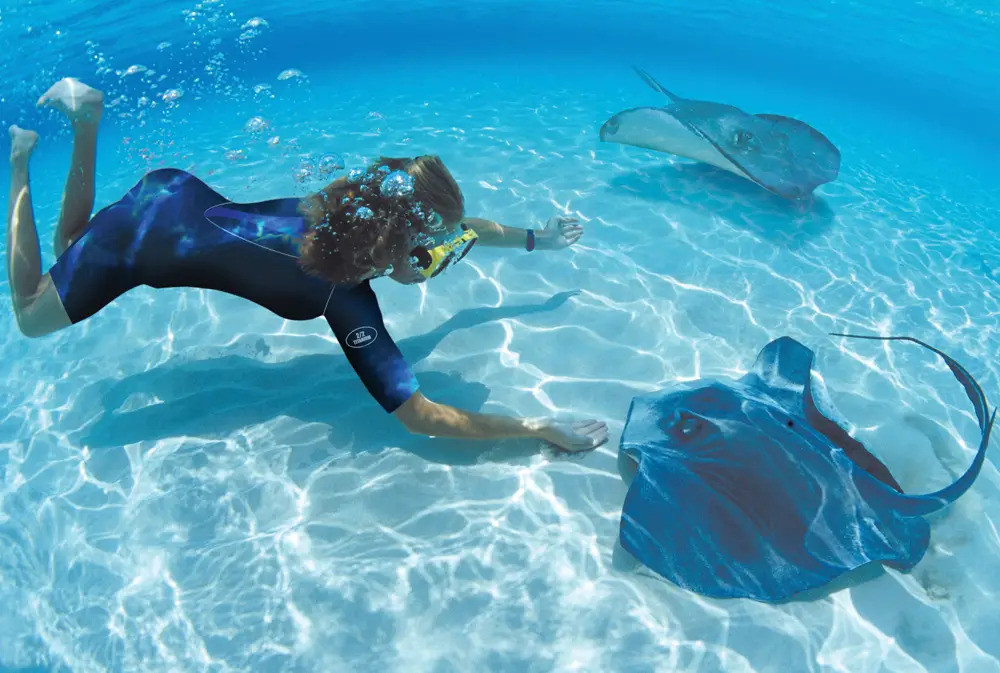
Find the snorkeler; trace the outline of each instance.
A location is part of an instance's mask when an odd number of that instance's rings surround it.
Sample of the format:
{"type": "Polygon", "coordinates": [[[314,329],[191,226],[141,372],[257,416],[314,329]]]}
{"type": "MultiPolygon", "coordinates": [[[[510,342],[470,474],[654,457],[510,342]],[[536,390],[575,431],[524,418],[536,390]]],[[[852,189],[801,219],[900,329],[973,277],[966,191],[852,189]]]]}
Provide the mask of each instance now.
{"type": "Polygon", "coordinates": [[[607,440],[607,425],[593,420],[566,422],[546,418],[530,419],[472,412],[431,401],[419,391],[417,381],[385,327],[370,280],[386,276],[402,284],[423,283],[464,258],[473,244],[551,250],[573,245],[583,233],[573,218],[552,218],[542,231],[515,229],[486,220],[464,217],[464,199],[458,186],[438,156],[421,156],[414,159],[378,159],[364,171],[354,171],[307,198],[286,198],[247,204],[232,203],[185,170],[161,169],[149,173],[119,201],[91,215],[94,199],[97,131],[103,108],[103,94],[70,77],[53,85],[37,102],[65,112],[74,131],[72,159],[54,240],[57,262],[43,275],[30,194],[28,163],[38,135],[11,125],[11,186],[8,213],[7,265],[15,315],[22,333],[35,338],[81,322],[135,286],[192,287],[217,290],[240,296],[292,321],[324,317],[371,395],[413,434],[472,439],[539,438],[571,451],[592,449],[607,440]]]}

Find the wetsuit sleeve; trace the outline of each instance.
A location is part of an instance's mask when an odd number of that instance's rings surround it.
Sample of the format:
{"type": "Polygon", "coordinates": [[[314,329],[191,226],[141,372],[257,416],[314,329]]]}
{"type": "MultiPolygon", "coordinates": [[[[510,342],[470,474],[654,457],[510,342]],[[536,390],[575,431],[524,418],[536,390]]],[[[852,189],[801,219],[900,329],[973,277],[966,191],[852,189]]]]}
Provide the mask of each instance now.
{"type": "Polygon", "coordinates": [[[378,401],[387,412],[391,413],[411,397],[418,388],[417,382],[402,354],[386,330],[376,296],[369,282],[353,287],[338,287],[332,295],[324,315],[341,345],[346,356],[371,395],[378,401]]]}

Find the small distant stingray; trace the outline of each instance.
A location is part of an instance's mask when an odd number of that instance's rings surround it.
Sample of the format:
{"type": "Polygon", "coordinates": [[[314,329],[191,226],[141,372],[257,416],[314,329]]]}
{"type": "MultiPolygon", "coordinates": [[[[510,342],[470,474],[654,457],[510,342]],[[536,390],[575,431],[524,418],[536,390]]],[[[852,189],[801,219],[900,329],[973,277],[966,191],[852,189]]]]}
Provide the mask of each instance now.
{"type": "Polygon", "coordinates": [[[885,466],[830,418],[832,409],[821,379],[812,379],[813,351],[787,336],[771,342],[761,351],[752,370],[741,379],[724,383],[697,381],[684,390],[637,397],[632,401],[619,450],[634,462],[635,474],[624,502],[620,526],[620,545],[647,567],[681,587],[712,597],[744,597],[767,602],[783,601],[802,592],[827,585],[848,572],[877,561],[906,572],[922,558],[929,544],[929,524],[922,518],[956,500],[973,484],[982,466],[996,412],[989,416],[983,390],[961,365],[937,349],[910,337],[853,337],[871,339],[912,341],[940,355],[963,386],[975,409],[982,438],[972,466],[950,486],[929,495],[906,495],[885,466]]]}
{"type": "Polygon", "coordinates": [[[733,106],[713,102],[684,99],[665,89],[646,72],[635,69],[649,86],[666,96],[670,102],[666,107],[639,107],[618,112],[605,122],[600,129],[600,140],[665,152],[692,159],[718,167],[750,180],[778,195],[790,199],[799,199],[809,196],[817,186],[837,179],[840,165],[840,152],[824,135],[804,122],[776,114],[748,114],[733,106]]]}

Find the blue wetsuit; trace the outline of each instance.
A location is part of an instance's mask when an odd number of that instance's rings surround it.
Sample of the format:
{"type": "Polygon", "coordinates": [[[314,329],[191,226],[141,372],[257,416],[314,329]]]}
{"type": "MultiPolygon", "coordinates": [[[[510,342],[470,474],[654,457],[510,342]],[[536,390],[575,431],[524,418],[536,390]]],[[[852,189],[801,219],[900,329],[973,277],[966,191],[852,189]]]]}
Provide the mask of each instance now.
{"type": "Polygon", "coordinates": [[[417,391],[416,379],[386,330],[377,299],[367,280],[354,286],[336,285],[306,273],[298,263],[298,240],[307,227],[295,197],[248,204],[233,204],[191,174],[174,168],[151,171],[119,201],[97,212],[82,235],[61,255],[49,273],[73,324],[90,316],[127,291],[142,284],[157,288],[193,287],[217,290],[246,298],[289,320],[306,320],[324,316],[337,337],[347,357],[370,393],[390,413],[417,391]]]}

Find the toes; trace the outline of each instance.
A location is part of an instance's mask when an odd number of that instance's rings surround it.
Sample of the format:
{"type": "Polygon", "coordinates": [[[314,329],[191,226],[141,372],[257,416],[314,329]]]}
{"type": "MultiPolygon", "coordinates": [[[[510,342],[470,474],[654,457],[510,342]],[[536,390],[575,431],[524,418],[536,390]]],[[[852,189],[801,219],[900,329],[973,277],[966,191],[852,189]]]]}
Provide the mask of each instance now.
{"type": "Polygon", "coordinates": [[[56,83],[43,93],[38,99],[36,105],[40,107],[53,104],[56,98],[55,93],[58,87],[60,87],[60,83],[56,83]]]}
{"type": "Polygon", "coordinates": [[[59,108],[59,99],[50,95],[46,93],[37,100],[36,107],[46,107],[59,108]]]}

